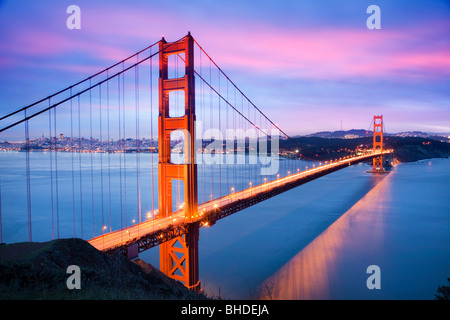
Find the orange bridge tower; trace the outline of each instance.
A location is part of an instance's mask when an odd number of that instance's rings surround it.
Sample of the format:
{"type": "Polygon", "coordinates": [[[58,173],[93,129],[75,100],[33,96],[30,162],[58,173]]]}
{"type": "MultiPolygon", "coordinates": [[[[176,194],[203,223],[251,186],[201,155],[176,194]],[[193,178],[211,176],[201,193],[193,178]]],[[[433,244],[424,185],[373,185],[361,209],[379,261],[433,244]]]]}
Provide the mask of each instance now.
{"type": "MultiPolygon", "coordinates": [[[[382,115],[376,116],[378,115],[374,115],[373,126],[373,151],[376,152],[383,152],[383,130],[384,132],[383,123],[383,117],[382,115]]],[[[371,172],[374,173],[386,173],[383,168],[383,157],[384,156],[380,155],[378,156],[373,158],[373,167],[371,172]]]]}
{"type": "Polygon", "coordinates": [[[160,42],[159,67],[160,71],[159,82],[159,114],[158,123],[159,155],[158,172],[159,214],[161,218],[171,217],[172,211],[172,180],[179,180],[183,182],[184,188],[185,233],[160,245],[160,270],[169,277],[181,281],[190,289],[196,291],[200,290],[198,263],[199,222],[189,222],[196,218],[198,213],[197,180],[197,168],[195,160],[195,138],[194,134],[195,118],[195,90],[194,67],[194,42],[190,33],[185,37],[177,42],[167,43],[164,38],[160,42]],[[176,164],[171,162],[171,134],[174,130],[184,133],[184,163],[176,164]],[[175,117],[169,115],[170,104],[169,94],[174,91],[183,91],[185,104],[184,115],[175,117]],[[178,55],[185,63],[185,73],[183,77],[175,78],[169,78],[168,59],[170,55],[178,55]]]}

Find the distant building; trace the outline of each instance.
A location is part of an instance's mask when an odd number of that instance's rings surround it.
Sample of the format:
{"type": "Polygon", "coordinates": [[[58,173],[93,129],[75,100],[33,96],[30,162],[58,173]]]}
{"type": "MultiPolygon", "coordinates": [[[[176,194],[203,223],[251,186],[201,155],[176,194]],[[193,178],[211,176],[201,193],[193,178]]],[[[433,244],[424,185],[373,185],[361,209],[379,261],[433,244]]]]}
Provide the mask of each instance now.
{"type": "Polygon", "coordinates": [[[348,134],[343,137],[346,139],[352,139],[359,138],[359,136],[354,134],[348,134]]]}

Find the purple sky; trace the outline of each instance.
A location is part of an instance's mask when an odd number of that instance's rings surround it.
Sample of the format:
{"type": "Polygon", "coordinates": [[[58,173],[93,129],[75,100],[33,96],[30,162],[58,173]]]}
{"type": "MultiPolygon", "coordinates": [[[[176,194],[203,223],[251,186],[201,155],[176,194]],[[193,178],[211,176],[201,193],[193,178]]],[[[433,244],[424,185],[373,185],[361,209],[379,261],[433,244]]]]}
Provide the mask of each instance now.
{"type": "Polygon", "coordinates": [[[175,41],[190,31],[193,36],[248,97],[276,123],[290,135],[303,134],[326,130],[339,130],[342,122],[343,129],[361,128],[368,129],[373,114],[383,114],[387,132],[418,130],[430,132],[450,132],[450,1],[364,1],[360,0],[276,1],[178,1],[121,0],[79,1],[48,0],[44,1],[0,0],[0,111],[2,115],[33,102],[82,79],[124,58],[157,41],[164,35],[167,41],[175,41]],[[67,6],[77,4],[81,9],[81,30],[70,30],[66,28],[67,6]],[[381,30],[370,30],[366,27],[367,7],[376,3],[381,9],[381,30]]]}

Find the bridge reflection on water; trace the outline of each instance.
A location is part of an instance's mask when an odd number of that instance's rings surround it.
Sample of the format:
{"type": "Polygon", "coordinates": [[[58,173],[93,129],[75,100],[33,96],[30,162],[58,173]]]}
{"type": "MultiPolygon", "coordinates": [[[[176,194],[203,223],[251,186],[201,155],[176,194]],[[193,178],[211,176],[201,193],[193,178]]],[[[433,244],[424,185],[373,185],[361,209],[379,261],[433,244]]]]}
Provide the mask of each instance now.
{"type": "MultiPolygon", "coordinates": [[[[384,201],[389,195],[389,179],[391,175],[385,176],[374,176],[376,186],[308,245],[261,285],[261,294],[260,298],[265,299],[301,300],[322,299],[333,299],[332,292],[338,284],[337,280],[341,274],[340,266],[349,255],[359,257],[351,262],[360,266],[360,274],[349,274],[352,278],[355,286],[365,287],[367,275],[365,271],[367,266],[371,265],[370,256],[381,249],[383,232],[383,207],[384,201]]],[[[354,270],[359,268],[354,266],[349,269],[354,270]]]]}

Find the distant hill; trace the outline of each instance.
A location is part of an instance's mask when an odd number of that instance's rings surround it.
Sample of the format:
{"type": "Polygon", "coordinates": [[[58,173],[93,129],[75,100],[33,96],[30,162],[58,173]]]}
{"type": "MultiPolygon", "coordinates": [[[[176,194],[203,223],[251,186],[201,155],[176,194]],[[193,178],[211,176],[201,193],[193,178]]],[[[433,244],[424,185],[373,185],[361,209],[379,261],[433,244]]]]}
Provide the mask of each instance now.
{"type": "Polygon", "coordinates": [[[373,133],[370,131],[365,130],[361,129],[350,129],[352,130],[342,131],[324,131],[306,135],[306,137],[310,137],[331,138],[336,138],[347,139],[354,138],[367,137],[372,135],[373,133]]]}
{"type": "Polygon", "coordinates": [[[400,132],[392,135],[402,137],[414,137],[429,138],[430,136],[430,134],[424,132],[418,131],[409,131],[405,132],[400,132]]]}
{"type": "Polygon", "coordinates": [[[449,134],[439,133],[429,133],[418,131],[409,131],[405,132],[402,132],[394,134],[393,135],[393,136],[404,137],[417,137],[430,139],[437,140],[443,142],[450,142],[450,136],[449,134]]]}

